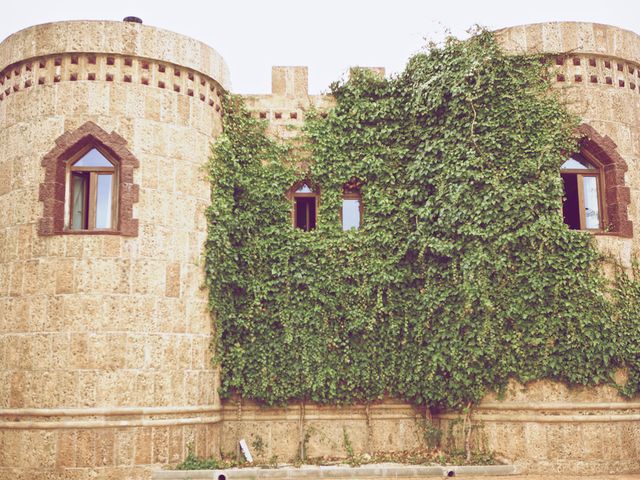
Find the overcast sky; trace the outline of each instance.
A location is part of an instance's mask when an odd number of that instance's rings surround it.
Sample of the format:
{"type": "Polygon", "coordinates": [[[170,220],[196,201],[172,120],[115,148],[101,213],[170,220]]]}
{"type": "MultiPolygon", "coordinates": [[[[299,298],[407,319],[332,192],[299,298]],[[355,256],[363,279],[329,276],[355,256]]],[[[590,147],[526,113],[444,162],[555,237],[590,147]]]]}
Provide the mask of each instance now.
{"type": "Polygon", "coordinates": [[[325,91],[331,82],[342,77],[351,65],[384,66],[388,73],[400,71],[411,54],[420,50],[425,43],[425,39],[439,41],[447,31],[463,37],[468,28],[477,24],[493,29],[522,24],[551,21],[587,21],[610,24],[640,33],[640,2],[629,0],[502,0],[455,1],[381,0],[251,0],[202,1],[130,0],[32,0],[26,1],[4,0],[0,15],[0,39],[16,31],[35,24],[72,19],[94,19],[119,20],[128,15],[138,16],[147,24],[190,36],[209,44],[221,53],[230,68],[233,91],[240,93],[266,93],[270,91],[271,65],[308,65],[311,94],[325,91]]]}

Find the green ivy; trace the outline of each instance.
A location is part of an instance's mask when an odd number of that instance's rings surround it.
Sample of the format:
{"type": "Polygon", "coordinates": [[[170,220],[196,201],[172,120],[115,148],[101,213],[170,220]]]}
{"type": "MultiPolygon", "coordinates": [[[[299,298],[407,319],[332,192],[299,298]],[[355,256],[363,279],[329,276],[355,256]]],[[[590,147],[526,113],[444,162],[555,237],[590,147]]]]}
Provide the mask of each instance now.
{"type": "Polygon", "coordinates": [[[237,395],[272,405],[298,400],[335,404],[373,401],[388,395],[422,405],[456,407],[479,401],[488,390],[503,390],[510,378],[525,382],[546,377],[580,385],[608,382],[615,367],[633,365],[631,393],[638,391],[638,361],[630,362],[638,342],[617,348],[629,319],[614,321],[598,254],[588,233],[567,230],[559,213],[562,185],[558,172],[567,152],[576,150],[575,119],[566,112],[544,77],[549,68],[543,57],[503,54],[490,32],[480,32],[465,42],[454,39],[412,57],[401,75],[387,80],[359,70],[349,81],[331,85],[336,104],[326,117],[310,112],[305,125],[306,153],[268,137],[265,123],[250,117],[237,96],[225,100],[224,133],[214,146],[211,164],[212,198],[205,266],[217,328],[217,359],[221,366],[221,396],[237,395]],[[294,182],[307,177],[322,188],[317,230],[304,232],[291,226],[291,205],[284,194],[294,182]],[[363,182],[364,221],[361,229],[342,232],[339,215],[343,185],[354,176],[363,182]],[[311,165],[300,172],[299,164],[311,165]]]}
{"type": "Polygon", "coordinates": [[[625,385],[621,388],[621,392],[628,396],[632,396],[640,392],[640,265],[635,259],[632,266],[632,273],[630,277],[619,265],[616,271],[612,300],[614,307],[612,334],[608,340],[614,344],[618,353],[617,358],[621,359],[620,366],[626,367],[627,377],[625,385]]]}

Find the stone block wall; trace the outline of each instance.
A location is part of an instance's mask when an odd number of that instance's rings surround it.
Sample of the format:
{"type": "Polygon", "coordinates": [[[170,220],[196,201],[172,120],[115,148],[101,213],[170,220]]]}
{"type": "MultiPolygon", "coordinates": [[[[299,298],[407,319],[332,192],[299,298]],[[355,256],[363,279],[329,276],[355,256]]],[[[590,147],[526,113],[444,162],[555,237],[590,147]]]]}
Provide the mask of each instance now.
{"type": "Polygon", "coordinates": [[[347,458],[346,437],[356,453],[365,453],[410,450],[422,444],[422,426],[423,413],[405,403],[389,400],[373,404],[369,407],[362,405],[346,406],[292,405],[282,408],[264,408],[252,403],[225,402],[223,413],[224,420],[222,432],[221,450],[224,454],[233,456],[238,441],[244,438],[259,462],[267,463],[275,457],[281,462],[294,462],[299,459],[301,443],[304,443],[304,458],[334,457],[347,458]]]}

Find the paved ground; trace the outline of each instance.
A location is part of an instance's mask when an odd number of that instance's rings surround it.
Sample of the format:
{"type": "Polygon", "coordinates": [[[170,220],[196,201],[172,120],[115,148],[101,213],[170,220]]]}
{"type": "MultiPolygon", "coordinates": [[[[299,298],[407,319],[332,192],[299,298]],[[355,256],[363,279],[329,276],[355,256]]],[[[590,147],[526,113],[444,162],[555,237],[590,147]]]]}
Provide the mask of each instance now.
{"type": "Polygon", "coordinates": [[[550,474],[548,475],[520,475],[498,476],[473,476],[457,475],[455,478],[459,480],[640,480],[640,474],[603,475],[587,476],[575,476],[560,474],[550,474]]]}
{"type": "Polygon", "coordinates": [[[428,472],[415,472],[409,473],[408,468],[400,468],[395,471],[391,468],[376,474],[359,468],[319,472],[317,468],[309,467],[299,469],[291,468],[284,468],[276,470],[268,470],[236,469],[213,471],[162,471],[154,472],[153,476],[154,480],[193,480],[197,479],[218,480],[388,480],[429,480],[451,478],[459,480],[640,480],[640,474],[600,475],[589,475],[579,476],[560,474],[530,475],[517,475],[509,474],[495,475],[491,474],[479,475],[474,472],[464,473],[458,472],[452,477],[444,476],[440,473],[428,472]]]}

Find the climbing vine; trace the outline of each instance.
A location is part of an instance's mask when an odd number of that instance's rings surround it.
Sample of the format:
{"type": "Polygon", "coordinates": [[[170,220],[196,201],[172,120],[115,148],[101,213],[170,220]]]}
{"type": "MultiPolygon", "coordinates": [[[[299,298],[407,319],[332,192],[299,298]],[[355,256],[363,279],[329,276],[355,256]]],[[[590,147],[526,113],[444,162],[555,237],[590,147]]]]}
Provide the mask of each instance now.
{"type": "MultiPolygon", "coordinates": [[[[576,150],[575,121],[550,91],[543,57],[503,54],[490,32],[480,32],[467,41],[451,39],[411,58],[402,74],[387,80],[359,70],[349,81],[331,85],[336,105],[325,117],[309,111],[305,127],[305,151],[268,137],[264,123],[249,116],[237,96],[225,100],[224,133],[214,146],[210,170],[212,187],[206,269],[217,334],[217,358],[221,366],[221,396],[235,394],[271,405],[297,400],[336,404],[373,401],[389,394],[422,405],[456,407],[479,401],[487,390],[503,389],[511,377],[524,382],[545,377],[580,385],[608,382],[615,367],[633,365],[634,344],[619,350],[616,343],[628,320],[614,314],[591,235],[566,229],[558,210],[563,189],[558,171],[567,153],[576,150]],[[295,182],[306,177],[322,188],[317,229],[307,232],[291,227],[291,205],[284,194],[295,182]],[[344,183],[353,178],[360,179],[365,214],[360,230],[342,231],[339,214],[344,183]]],[[[637,373],[632,373],[628,394],[637,392],[637,373]]]]}

